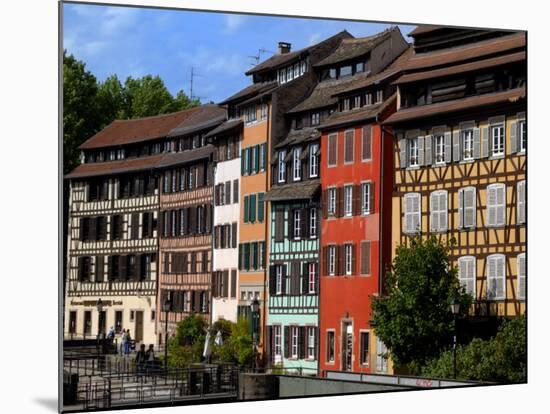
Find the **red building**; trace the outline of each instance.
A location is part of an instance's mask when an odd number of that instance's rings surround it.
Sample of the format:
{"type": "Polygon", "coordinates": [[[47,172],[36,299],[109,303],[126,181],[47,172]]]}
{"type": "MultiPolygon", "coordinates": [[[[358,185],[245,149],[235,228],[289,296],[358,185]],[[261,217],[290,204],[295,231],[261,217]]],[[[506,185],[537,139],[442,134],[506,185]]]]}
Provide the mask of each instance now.
{"type": "Polygon", "coordinates": [[[384,345],[377,340],[371,324],[371,296],[379,294],[382,289],[383,273],[391,259],[391,207],[393,147],[391,129],[381,126],[381,122],[396,110],[396,88],[391,84],[410,54],[411,49],[407,49],[383,71],[352,84],[344,90],[338,91],[338,109],[320,125],[322,158],[321,165],[322,207],[320,302],[320,371],[388,372],[384,345]]]}

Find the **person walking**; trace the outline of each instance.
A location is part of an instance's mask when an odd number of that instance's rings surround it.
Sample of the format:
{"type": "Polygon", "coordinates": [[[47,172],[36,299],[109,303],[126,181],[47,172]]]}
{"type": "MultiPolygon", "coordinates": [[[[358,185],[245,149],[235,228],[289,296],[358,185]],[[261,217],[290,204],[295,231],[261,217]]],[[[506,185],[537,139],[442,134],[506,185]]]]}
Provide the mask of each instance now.
{"type": "Polygon", "coordinates": [[[127,329],[126,332],[125,346],[124,349],[125,355],[127,355],[130,353],[131,337],[129,329],[127,329]]]}
{"type": "Polygon", "coordinates": [[[135,360],[137,371],[138,376],[143,376],[145,372],[145,369],[147,361],[147,355],[145,349],[145,344],[141,344],[140,346],[140,350],[137,352],[135,360]]]}
{"type": "Polygon", "coordinates": [[[120,333],[119,339],[120,343],[119,345],[120,355],[124,355],[125,351],[126,334],[126,330],[124,329],[122,329],[120,333]]]}
{"type": "Polygon", "coordinates": [[[155,370],[155,362],[154,345],[150,344],[148,349],[146,352],[146,357],[147,371],[150,376],[155,370]]]}

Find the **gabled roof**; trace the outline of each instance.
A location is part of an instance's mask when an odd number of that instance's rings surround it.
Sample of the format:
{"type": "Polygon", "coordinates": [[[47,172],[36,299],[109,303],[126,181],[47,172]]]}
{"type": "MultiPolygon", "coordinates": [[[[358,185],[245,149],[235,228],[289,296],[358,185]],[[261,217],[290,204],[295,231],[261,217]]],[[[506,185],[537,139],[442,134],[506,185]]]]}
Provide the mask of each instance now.
{"type": "Polygon", "coordinates": [[[219,103],[221,105],[230,103],[234,103],[238,101],[243,101],[250,98],[258,95],[265,92],[274,89],[279,85],[275,80],[270,82],[266,82],[256,83],[248,86],[219,103]]]}
{"type": "Polygon", "coordinates": [[[205,135],[205,137],[212,137],[229,131],[240,127],[244,124],[243,120],[240,118],[236,119],[231,119],[224,122],[214,129],[205,135]]]}
{"type": "Polygon", "coordinates": [[[294,129],[290,131],[284,140],[274,146],[274,148],[279,148],[284,147],[290,145],[296,145],[305,142],[313,141],[320,138],[320,132],[314,127],[306,127],[299,129],[294,129]]]}
{"type": "Polygon", "coordinates": [[[277,201],[296,200],[304,200],[313,198],[317,194],[321,187],[319,178],[314,180],[307,180],[295,183],[276,185],[273,186],[266,195],[265,200],[273,202],[277,201]]]}
{"type": "Polygon", "coordinates": [[[116,120],[87,140],[79,146],[79,149],[93,149],[97,148],[118,146],[127,144],[136,143],[167,136],[170,131],[196,112],[200,110],[200,106],[172,113],[135,119],[123,120],[116,120]]]}
{"type": "Polygon", "coordinates": [[[273,70],[290,63],[291,62],[298,59],[309,52],[312,49],[322,43],[334,38],[335,37],[345,35],[352,36],[345,30],[344,30],[316,44],[294,51],[282,54],[276,54],[272,56],[263,62],[253,67],[253,68],[246,72],[246,75],[250,75],[264,71],[273,70]]]}
{"type": "Polygon", "coordinates": [[[158,154],[156,155],[120,160],[81,164],[64,177],[69,179],[78,178],[90,177],[120,174],[131,172],[135,172],[154,169],[156,165],[157,165],[165,154],[158,154]]]}
{"type": "Polygon", "coordinates": [[[191,116],[190,116],[169,132],[168,136],[180,136],[195,133],[202,130],[215,127],[225,121],[227,117],[227,113],[226,109],[214,104],[201,105],[191,116]]]}
{"type": "Polygon", "coordinates": [[[447,26],[435,25],[420,25],[414,28],[408,35],[413,37],[437,31],[442,29],[447,28],[447,26]]]}
{"type": "Polygon", "coordinates": [[[336,50],[324,59],[313,65],[314,67],[318,67],[330,65],[341,62],[350,60],[364,55],[371,51],[375,47],[391,36],[392,32],[399,29],[396,26],[379,33],[368,37],[344,39],[342,41],[336,50]]]}

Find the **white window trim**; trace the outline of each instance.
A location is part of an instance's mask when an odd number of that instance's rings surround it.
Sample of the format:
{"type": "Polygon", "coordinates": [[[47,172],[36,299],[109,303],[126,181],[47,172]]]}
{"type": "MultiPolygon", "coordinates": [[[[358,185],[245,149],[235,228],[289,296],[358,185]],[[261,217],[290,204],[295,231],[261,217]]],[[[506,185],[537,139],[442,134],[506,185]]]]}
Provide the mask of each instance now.
{"type": "Polygon", "coordinates": [[[316,289],[316,276],[316,264],[314,263],[309,263],[308,266],[308,293],[310,294],[314,294],[316,289]]]}
{"type": "Polygon", "coordinates": [[[445,190],[437,190],[430,193],[430,228],[431,232],[446,232],[448,229],[448,192],[445,190]],[[435,209],[432,202],[434,196],[438,197],[439,208],[435,209]],[[444,213],[445,217],[445,227],[441,226],[441,217],[444,213]],[[444,195],[445,208],[441,208],[441,195],[444,195]],[[434,226],[435,221],[433,217],[437,214],[439,216],[437,221],[439,226],[434,226]]]}
{"type": "Polygon", "coordinates": [[[517,122],[517,133],[519,134],[518,141],[518,153],[521,154],[525,154],[526,152],[526,145],[524,148],[523,143],[523,130],[526,129],[526,119],[522,118],[519,118],[517,122]]]}
{"type": "Polygon", "coordinates": [[[524,253],[520,253],[517,257],[517,271],[516,292],[516,296],[518,300],[525,300],[526,298],[526,270],[527,266],[526,259],[526,254],[524,253]],[[520,283],[522,279],[523,281],[524,286],[525,285],[523,294],[520,293],[520,283]],[[520,260],[523,260],[524,264],[524,269],[522,275],[521,269],[520,260]]]}
{"type": "Polygon", "coordinates": [[[284,183],[286,180],[286,162],[284,161],[286,157],[286,152],[285,150],[281,150],[278,154],[278,164],[279,162],[278,169],[278,183],[284,183]]]}
{"type": "MultiPolygon", "coordinates": [[[[458,276],[460,284],[467,289],[467,283],[469,279],[468,277],[464,277],[461,270],[462,266],[466,265],[467,266],[469,262],[473,262],[472,288],[472,292],[465,291],[471,295],[474,301],[476,300],[477,284],[477,260],[475,256],[461,256],[458,260],[458,276]]],[[[467,269],[466,267],[465,273],[467,273],[467,269]]]]}
{"type": "Polygon", "coordinates": [[[299,355],[298,346],[298,339],[299,333],[298,335],[299,327],[296,325],[291,325],[290,328],[291,342],[290,340],[291,348],[289,358],[294,359],[298,359],[298,353],[299,355]]]}
{"type": "Polygon", "coordinates": [[[419,167],[419,141],[418,137],[414,137],[412,138],[408,138],[407,141],[407,148],[408,152],[407,157],[407,166],[412,168],[419,167]],[[413,143],[415,144],[413,147],[413,143]],[[413,150],[414,147],[414,152],[413,150]]]}
{"type": "Polygon", "coordinates": [[[332,168],[337,167],[338,163],[338,134],[336,133],[332,133],[334,134],[329,134],[327,140],[327,168],[332,168]],[[330,142],[332,138],[334,138],[336,143],[335,148],[335,153],[334,160],[335,158],[334,164],[330,164],[330,142]]]}
{"type": "Polygon", "coordinates": [[[433,143],[434,155],[435,165],[444,165],[446,164],[445,159],[445,135],[443,134],[435,134],[437,135],[433,135],[433,143]],[[438,161],[438,149],[440,146],[442,150],[440,159],[438,161]],[[438,144],[438,140],[441,140],[441,145],[439,146],[438,144]]]}
{"type": "Polygon", "coordinates": [[[422,226],[422,201],[421,194],[416,192],[413,192],[405,194],[404,199],[404,224],[403,226],[405,234],[417,234],[421,232],[422,226]],[[406,207],[407,205],[407,199],[412,198],[418,198],[418,203],[419,207],[418,212],[408,212],[406,207]],[[407,216],[411,216],[418,215],[418,228],[412,229],[407,228],[407,216]]]}
{"type": "Polygon", "coordinates": [[[367,329],[359,329],[359,363],[361,366],[368,367],[370,364],[370,346],[371,330],[367,329]],[[363,333],[367,333],[369,339],[367,347],[367,353],[368,355],[365,362],[361,362],[361,355],[362,351],[361,346],[362,342],[361,341],[361,337],[363,333]]]}
{"type": "Polygon", "coordinates": [[[486,260],[487,262],[486,266],[487,278],[487,290],[486,295],[488,300],[504,300],[506,297],[506,258],[504,254],[493,254],[488,256],[486,260]],[[496,281],[502,280],[503,287],[502,292],[503,290],[502,296],[496,296],[496,291],[494,296],[489,297],[489,288],[493,279],[498,280],[496,281]],[[503,272],[501,275],[497,274],[493,277],[489,273],[489,261],[497,261],[502,260],[502,268],[503,272]]]}
{"type": "Polygon", "coordinates": [[[507,202],[506,204],[507,192],[506,185],[503,183],[495,183],[487,186],[486,203],[486,227],[502,227],[506,225],[507,202]],[[504,203],[499,205],[497,198],[499,188],[503,188],[504,198],[504,203]],[[490,198],[490,191],[496,191],[495,198],[495,205],[489,204],[490,198]],[[503,208],[503,221],[500,225],[498,222],[499,216],[498,218],[499,207],[503,208]],[[496,209],[495,214],[495,222],[491,223],[489,219],[491,209],[496,209]]]}
{"type": "Polygon", "coordinates": [[[361,214],[364,215],[369,215],[371,211],[370,201],[371,193],[371,183],[370,181],[368,182],[362,182],[361,185],[361,214]]]}
{"type": "Polygon", "coordinates": [[[328,188],[328,201],[327,212],[329,216],[334,216],[336,213],[336,206],[337,188],[335,187],[332,187],[328,188]]]}
{"type": "Polygon", "coordinates": [[[298,241],[301,237],[301,221],[300,210],[294,210],[293,215],[294,224],[293,229],[293,239],[298,241]]]}
{"type": "Polygon", "coordinates": [[[348,185],[344,185],[344,217],[352,217],[353,215],[353,188],[354,186],[350,184],[346,184],[348,185]],[[349,194],[349,199],[348,197],[349,194]]]}
{"type": "Polygon", "coordinates": [[[353,245],[348,243],[344,244],[345,248],[345,274],[348,275],[352,275],[353,265],[353,245]]]}
{"type": "Polygon", "coordinates": [[[317,213],[318,215],[316,208],[310,208],[309,221],[309,237],[313,239],[317,237],[317,230],[318,232],[317,225],[317,213]]]}
{"type": "Polygon", "coordinates": [[[283,293],[282,291],[283,279],[283,266],[285,265],[276,265],[275,272],[276,270],[276,294],[279,295],[283,293]]]}
{"type": "Polygon", "coordinates": [[[301,163],[300,159],[301,153],[301,147],[297,147],[293,149],[293,181],[297,181],[301,180],[301,163]]]}
{"type": "Polygon", "coordinates": [[[336,273],[336,247],[335,245],[332,245],[328,246],[328,272],[330,276],[334,276],[336,273]]]}
{"type": "Polygon", "coordinates": [[[462,155],[461,157],[462,161],[470,161],[474,160],[474,132],[473,128],[468,128],[460,131],[460,139],[461,151],[462,155]],[[469,148],[467,151],[467,143],[470,143],[469,148]],[[469,156],[466,155],[469,150],[469,156]]]}
{"type": "Polygon", "coordinates": [[[307,352],[306,359],[311,360],[315,360],[315,326],[306,326],[307,342],[307,352]]]}
{"type": "Polygon", "coordinates": [[[505,138],[505,126],[503,121],[498,123],[494,123],[489,126],[489,135],[490,143],[489,141],[490,154],[490,158],[500,158],[504,156],[506,151],[505,138]],[[502,133],[501,138],[502,142],[501,151],[495,153],[495,141],[493,133],[497,128],[502,128],[502,133]]]}
{"type": "Polygon", "coordinates": [[[281,358],[282,356],[282,330],[281,325],[273,325],[274,345],[274,355],[276,359],[276,363],[277,361],[277,357],[281,358]]]}
{"type": "Polygon", "coordinates": [[[319,159],[317,155],[316,154],[318,150],[318,144],[311,144],[309,150],[309,174],[310,178],[313,178],[318,177],[319,173],[319,159]]]}

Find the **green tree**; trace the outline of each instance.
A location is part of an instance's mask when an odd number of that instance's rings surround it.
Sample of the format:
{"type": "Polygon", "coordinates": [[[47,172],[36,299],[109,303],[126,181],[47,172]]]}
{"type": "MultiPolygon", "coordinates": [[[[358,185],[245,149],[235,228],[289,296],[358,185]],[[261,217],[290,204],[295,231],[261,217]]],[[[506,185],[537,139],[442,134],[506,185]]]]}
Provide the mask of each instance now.
{"type": "MultiPolygon", "coordinates": [[[[510,383],[522,383],[527,381],[527,354],[526,317],[522,316],[515,319],[503,322],[494,338],[487,340],[475,338],[467,345],[458,346],[456,350],[457,379],[510,383]]],[[[442,378],[453,378],[453,350],[446,350],[438,357],[430,360],[422,370],[422,376],[442,378]]]]}
{"type": "Polygon", "coordinates": [[[433,236],[425,240],[419,237],[411,239],[410,244],[397,247],[396,256],[386,277],[386,291],[382,297],[374,297],[372,302],[373,318],[377,336],[385,343],[396,367],[406,368],[413,374],[417,374],[426,361],[436,356],[451,343],[454,330],[454,322],[449,303],[456,299],[461,303],[461,313],[466,313],[471,303],[471,296],[465,293],[457,278],[456,269],[450,267],[449,258],[450,244],[442,244],[433,236]]]}
{"type": "Polygon", "coordinates": [[[103,128],[114,120],[117,119],[126,118],[126,114],[128,113],[128,108],[126,108],[126,93],[123,85],[115,74],[108,77],[98,86],[97,98],[97,102],[103,118],[101,128],[103,128]]]}
{"type": "Polygon", "coordinates": [[[213,345],[212,361],[217,361],[237,364],[245,366],[251,365],[253,358],[252,338],[250,332],[250,323],[248,319],[244,318],[240,318],[236,324],[228,321],[219,321],[214,324],[213,328],[212,341],[218,330],[222,331],[223,344],[221,346],[213,345]]]}
{"type": "Polygon", "coordinates": [[[101,124],[101,118],[98,109],[96,98],[98,88],[95,76],[87,70],[84,63],[75,59],[73,55],[69,55],[64,50],[63,57],[63,127],[64,173],[68,173],[79,164],[79,154],[78,146],[97,132],[101,124]]]}
{"type": "Polygon", "coordinates": [[[182,367],[192,363],[197,363],[202,360],[202,356],[207,328],[207,321],[200,315],[190,315],[178,323],[174,337],[169,339],[168,348],[169,355],[168,360],[169,365],[178,367],[182,367]]]}

